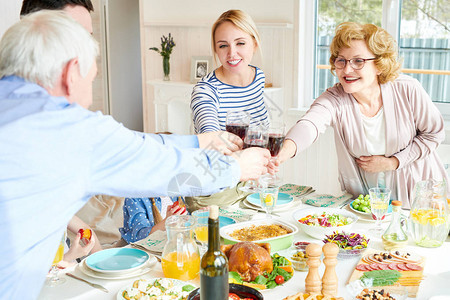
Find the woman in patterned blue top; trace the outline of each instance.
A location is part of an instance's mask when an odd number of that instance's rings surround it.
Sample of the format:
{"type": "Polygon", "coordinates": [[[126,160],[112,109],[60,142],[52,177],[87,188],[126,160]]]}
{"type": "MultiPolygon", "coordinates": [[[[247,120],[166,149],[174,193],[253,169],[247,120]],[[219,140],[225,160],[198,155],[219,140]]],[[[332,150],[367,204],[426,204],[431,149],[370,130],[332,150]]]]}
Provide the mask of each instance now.
{"type": "Polygon", "coordinates": [[[191,99],[191,109],[193,113],[194,128],[197,133],[225,130],[226,112],[233,110],[243,110],[249,113],[251,117],[251,123],[260,122],[267,126],[269,122],[267,110],[263,99],[265,76],[262,70],[250,64],[254,54],[260,45],[260,39],[255,24],[249,15],[239,10],[229,10],[221,15],[212,28],[212,47],[215,57],[220,61],[221,66],[206,76],[194,87],[191,99]]]}
{"type": "Polygon", "coordinates": [[[119,228],[122,238],[128,243],[135,242],[147,237],[151,233],[157,230],[165,230],[165,220],[172,215],[183,215],[187,214],[186,207],[183,205],[181,197],[156,197],[152,198],[125,198],[123,209],[124,217],[124,227],[119,228]],[[152,200],[153,198],[155,205],[162,214],[163,220],[157,224],[155,221],[155,217],[152,210],[152,200]]]}

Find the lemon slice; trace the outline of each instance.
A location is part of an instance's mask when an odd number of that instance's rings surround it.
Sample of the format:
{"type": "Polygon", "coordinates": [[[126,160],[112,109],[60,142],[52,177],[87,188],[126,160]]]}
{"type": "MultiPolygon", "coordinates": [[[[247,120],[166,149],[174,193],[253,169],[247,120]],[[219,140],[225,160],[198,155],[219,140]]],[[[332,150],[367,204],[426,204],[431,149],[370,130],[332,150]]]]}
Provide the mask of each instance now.
{"type": "Polygon", "coordinates": [[[266,205],[268,206],[272,206],[273,204],[273,196],[271,194],[267,194],[269,195],[266,195],[265,200],[266,205]]]}
{"type": "Polygon", "coordinates": [[[446,222],[444,218],[440,217],[435,217],[437,218],[430,219],[430,224],[434,226],[436,226],[441,225],[446,223],[444,222],[446,222]]]}

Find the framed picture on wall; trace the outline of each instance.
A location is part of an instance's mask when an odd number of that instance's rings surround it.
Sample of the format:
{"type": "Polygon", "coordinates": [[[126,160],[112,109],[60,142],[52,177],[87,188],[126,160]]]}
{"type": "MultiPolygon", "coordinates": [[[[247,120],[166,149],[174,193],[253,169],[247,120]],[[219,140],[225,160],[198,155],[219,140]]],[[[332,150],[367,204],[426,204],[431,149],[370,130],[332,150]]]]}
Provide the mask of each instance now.
{"type": "Polygon", "coordinates": [[[212,68],[212,56],[193,56],[191,59],[191,74],[190,78],[191,83],[197,83],[199,80],[210,72],[212,68]]]}

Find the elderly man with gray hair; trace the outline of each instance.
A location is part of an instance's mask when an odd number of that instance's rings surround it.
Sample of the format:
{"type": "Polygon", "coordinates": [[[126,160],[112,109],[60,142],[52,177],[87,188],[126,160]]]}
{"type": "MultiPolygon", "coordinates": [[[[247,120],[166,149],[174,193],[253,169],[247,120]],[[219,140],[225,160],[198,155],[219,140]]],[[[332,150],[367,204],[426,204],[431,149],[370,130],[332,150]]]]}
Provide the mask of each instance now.
{"type": "Polygon", "coordinates": [[[202,195],[211,194],[235,185],[240,180],[256,179],[266,172],[270,154],[267,149],[253,148],[238,151],[242,145],[237,137],[221,132],[204,135],[188,136],[144,134],[129,130],[110,117],[86,109],[92,104],[92,82],[97,72],[95,59],[98,54],[98,45],[89,32],[62,11],[40,11],[25,17],[7,31],[0,42],[0,227],[2,231],[0,238],[0,293],[4,299],[33,299],[37,297],[50,267],[60,239],[70,219],[92,195],[101,194],[120,196],[143,197],[148,195],[165,196],[175,192],[179,195],[202,195]],[[226,156],[207,147],[212,144],[231,156],[226,156]]]}

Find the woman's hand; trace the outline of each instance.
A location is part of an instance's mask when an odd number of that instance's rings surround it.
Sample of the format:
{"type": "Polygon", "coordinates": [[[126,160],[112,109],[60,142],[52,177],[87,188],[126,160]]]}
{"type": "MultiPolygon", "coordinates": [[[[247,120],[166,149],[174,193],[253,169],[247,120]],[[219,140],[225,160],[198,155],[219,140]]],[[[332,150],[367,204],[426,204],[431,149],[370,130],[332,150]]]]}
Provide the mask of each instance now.
{"type": "Polygon", "coordinates": [[[373,173],[386,171],[395,170],[398,168],[399,163],[398,159],[394,156],[390,157],[389,158],[381,155],[374,155],[372,156],[362,156],[356,159],[358,166],[367,172],[373,173]]]}
{"type": "Polygon", "coordinates": [[[90,242],[89,240],[83,247],[80,243],[81,238],[81,234],[79,233],[78,232],[74,240],[71,244],[71,246],[67,253],[65,253],[63,259],[64,261],[69,263],[75,260],[75,259],[83,257],[88,255],[94,247],[96,240],[95,238],[91,238],[90,242]]]}
{"type": "Polygon", "coordinates": [[[239,150],[243,148],[243,142],[241,138],[234,134],[224,131],[220,131],[216,132],[211,132],[199,134],[197,136],[199,143],[199,147],[205,149],[210,149],[218,151],[225,155],[230,155],[234,152],[239,150]]]}
{"type": "Polygon", "coordinates": [[[289,139],[285,139],[283,143],[282,149],[280,151],[274,163],[274,165],[278,167],[280,164],[289,159],[295,155],[297,150],[297,146],[293,140],[289,139]]]}
{"type": "Polygon", "coordinates": [[[167,207],[166,214],[166,216],[164,220],[158,223],[153,226],[150,232],[150,234],[158,230],[165,230],[165,223],[168,217],[172,216],[173,215],[187,215],[187,211],[185,206],[180,206],[177,201],[172,204],[172,205],[167,207]]]}

